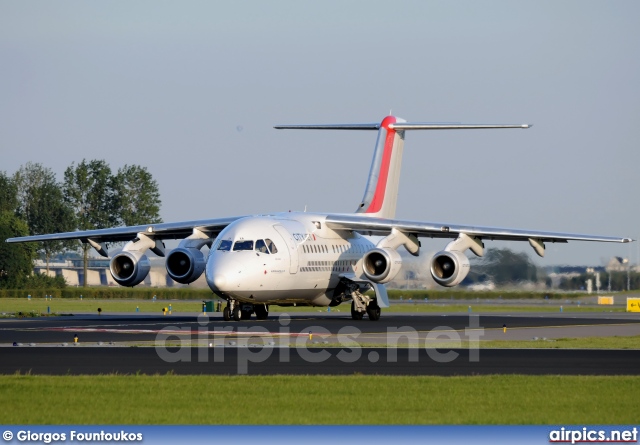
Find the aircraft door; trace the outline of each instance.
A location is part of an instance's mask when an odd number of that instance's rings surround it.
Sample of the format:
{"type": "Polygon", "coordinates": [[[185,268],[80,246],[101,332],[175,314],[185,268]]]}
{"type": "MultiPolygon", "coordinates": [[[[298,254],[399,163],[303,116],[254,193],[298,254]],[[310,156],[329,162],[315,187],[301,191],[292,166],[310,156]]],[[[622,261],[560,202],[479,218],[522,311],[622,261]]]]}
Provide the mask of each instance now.
{"type": "Polygon", "coordinates": [[[283,239],[288,249],[290,261],[290,274],[296,274],[298,269],[299,263],[298,257],[297,246],[295,241],[287,229],[283,226],[279,224],[272,226],[279,234],[283,239]]]}

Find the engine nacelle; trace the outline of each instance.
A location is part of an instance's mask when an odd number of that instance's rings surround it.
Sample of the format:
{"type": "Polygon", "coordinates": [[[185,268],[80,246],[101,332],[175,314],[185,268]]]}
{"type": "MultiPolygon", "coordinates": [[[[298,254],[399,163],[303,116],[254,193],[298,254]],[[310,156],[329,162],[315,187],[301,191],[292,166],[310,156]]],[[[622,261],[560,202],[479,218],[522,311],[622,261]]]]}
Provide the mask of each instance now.
{"type": "Polygon", "coordinates": [[[395,250],[383,248],[375,248],[364,255],[363,260],[363,270],[366,277],[372,281],[379,283],[386,283],[392,280],[398,273],[402,264],[402,260],[398,252],[395,250]]]}
{"type": "Polygon", "coordinates": [[[431,274],[434,279],[439,285],[447,287],[452,287],[462,282],[469,272],[470,268],[469,260],[463,252],[455,251],[442,251],[435,254],[431,261],[431,274]]]}
{"type": "Polygon", "coordinates": [[[150,270],[150,264],[147,256],[135,251],[123,251],[111,258],[110,265],[110,271],[112,276],[117,283],[123,286],[132,287],[142,282],[146,277],[150,270]]]}
{"type": "Polygon", "coordinates": [[[166,262],[166,267],[168,275],[175,281],[184,284],[188,284],[198,279],[202,274],[206,265],[206,261],[202,252],[196,248],[182,248],[180,247],[173,250],[168,256],[166,262]]]}

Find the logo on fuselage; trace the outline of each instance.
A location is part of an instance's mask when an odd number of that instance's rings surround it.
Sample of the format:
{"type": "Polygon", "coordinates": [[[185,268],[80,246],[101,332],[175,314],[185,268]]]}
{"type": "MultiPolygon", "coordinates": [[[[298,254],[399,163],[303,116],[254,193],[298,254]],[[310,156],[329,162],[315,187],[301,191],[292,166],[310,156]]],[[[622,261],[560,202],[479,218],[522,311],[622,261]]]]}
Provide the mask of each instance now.
{"type": "Polygon", "coordinates": [[[307,233],[305,234],[297,233],[293,233],[292,235],[295,240],[301,243],[306,241],[311,238],[311,235],[307,233]]]}

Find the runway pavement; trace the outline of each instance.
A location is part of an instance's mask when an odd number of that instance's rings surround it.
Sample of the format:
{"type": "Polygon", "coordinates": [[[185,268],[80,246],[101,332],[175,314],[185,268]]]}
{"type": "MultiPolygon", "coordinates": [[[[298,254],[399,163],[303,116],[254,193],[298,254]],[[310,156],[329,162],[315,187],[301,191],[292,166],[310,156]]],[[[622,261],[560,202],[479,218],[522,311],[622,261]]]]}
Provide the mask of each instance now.
{"type": "Polygon", "coordinates": [[[640,350],[474,349],[456,349],[456,341],[498,339],[512,340],[523,339],[615,335],[640,335],[640,318],[635,314],[618,313],[520,314],[387,314],[378,322],[352,320],[343,314],[295,314],[274,316],[264,321],[225,322],[218,314],[205,317],[196,314],[164,317],[126,314],[102,316],[45,317],[33,319],[0,319],[0,353],[0,373],[30,372],[48,374],[162,373],[193,374],[375,374],[408,375],[538,374],[640,375],[640,350]]]}
{"type": "Polygon", "coordinates": [[[90,347],[36,348],[0,348],[0,374],[26,373],[55,375],[100,374],[116,373],[121,374],[164,374],[169,373],[182,374],[263,375],[278,374],[301,375],[351,375],[356,374],[397,375],[440,375],[444,376],[498,374],[561,375],[640,375],[640,351],[620,350],[591,350],[485,349],[474,351],[463,349],[444,350],[369,348],[248,348],[228,347],[206,348],[177,348],[159,351],[155,348],[90,347]]]}
{"type": "Polygon", "coordinates": [[[367,320],[353,321],[349,315],[292,313],[272,316],[263,321],[226,322],[217,314],[205,316],[195,314],[166,316],[122,314],[118,315],[87,315],[0,320],[0,346],[10,346],[15,342],[24,344],[53,345],[72,342],[76,334],[82,345],[109,343],[143,345],[167,340],[188,339],[216,346],[229,345],[229,341],[239,338],[254,337],[277,339],[281,346],[284,339],[293,344],[299,344],[311,333],[316,341],[341,344],[356,342],[363,345],[379,346],[388,345],[412,345],[416,342],[439,341],[466,340],[475,335],[479,340],[521,340],[622,335],[640,335],[640,318],[638,314],[616,313],[582,313],[560,314],[556,313],[498,314],[385,314],[377,323],[367,320]]]}

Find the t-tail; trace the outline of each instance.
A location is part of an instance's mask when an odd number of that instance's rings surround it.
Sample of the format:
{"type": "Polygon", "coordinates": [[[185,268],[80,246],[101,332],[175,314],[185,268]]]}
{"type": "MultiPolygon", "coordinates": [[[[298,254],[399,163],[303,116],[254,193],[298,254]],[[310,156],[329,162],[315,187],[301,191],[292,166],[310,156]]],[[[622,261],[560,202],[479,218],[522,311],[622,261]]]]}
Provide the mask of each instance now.
{"type": "Polygon", "coordinates": [[[378,135],[373,158],[363,199],[355,212],[368,216],[393,219],[395,215],[405,134],[405,130],[440,130],[463,129],[476,129],[531,128],[530,124],[512,125],[496,125],[448,123],[431,123],[409,122],[394,116],[387,116],[379,123],[357,124],[281,125],[275,126],[276,129],[305,129],[328,130],[378,130],[378,135]]]}

